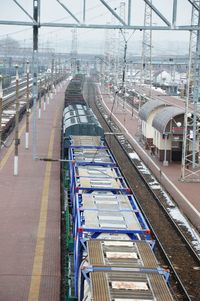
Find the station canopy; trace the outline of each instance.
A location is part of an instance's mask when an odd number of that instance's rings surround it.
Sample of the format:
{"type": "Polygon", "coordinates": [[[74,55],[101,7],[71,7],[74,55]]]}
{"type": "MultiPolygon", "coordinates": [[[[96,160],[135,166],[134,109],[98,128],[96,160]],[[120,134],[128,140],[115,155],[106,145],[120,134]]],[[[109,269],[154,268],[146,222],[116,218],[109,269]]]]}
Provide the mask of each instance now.
{"type": "Polygon", "coordinates": [[[156,109],[163,106],[166,106],[166,103],[165,102],[158,99],[153,99],[151,100],[150,100],[144,104],[141,108],[139,112],[139,116],[141,120],[147,121],[148,118],[151,113],[152,112],[156,109]]]}
{"type": "Polygon", "coordinates": [[[169,122],[174,118],[178,117],[178,116],[183,114],[183,116],[185,112],[183,109],[173,106],[166,106],[168,107],[161,108],[161,109],[154,117],[152,124],[152,126],[156,129],[161,133],[165,133],[166,132],[166,128],[169,122]]]}

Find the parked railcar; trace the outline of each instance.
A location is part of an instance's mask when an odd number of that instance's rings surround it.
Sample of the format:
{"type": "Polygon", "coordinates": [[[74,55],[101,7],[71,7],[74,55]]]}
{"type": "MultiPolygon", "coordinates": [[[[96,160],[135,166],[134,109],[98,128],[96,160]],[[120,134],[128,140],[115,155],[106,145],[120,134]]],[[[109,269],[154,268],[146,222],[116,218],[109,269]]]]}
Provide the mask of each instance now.
{"type": "Polygon", "coordinates": [[[3,76],[3,80],[2,85],[3,89],[7,88],[7,86],[8,88],[11,83],[11,76],[3,76]]]}
{"type": "Polygon", "coordinates": [[[96,117],[88,106],[80,104],[76,104],[76,105],[72,104],[74,105],[69,105],[64,109],[63,116],[63,132],[67,140],[70,135],[92,135],[103,136],[103,130],[99,122],[96,117]]]}
{"type": "Polygon", "coordinates": [[[174,301],[166,284],[165,277],[168,277],[168,272],[160,268],[153,252],[149,244],[145,241],[122,240],[119,236],[118,239],[89,239],[85,241],[85,250],[84,258],[80,266],[79,279],[79,294],[78,299],[85,301],[109,301],[113,300],[118,301],[153,301],[157,300],[161,301],[174,301]]]}
{"type": "Polygon", "coordinates": [[[69,105],[73,105],[77,104],[86,105],[84,98],[82,94],[83,85],[84,81],[84,75],[77,75],[70,81],[67,88],[65,92],[65,107],[69,105]]]}

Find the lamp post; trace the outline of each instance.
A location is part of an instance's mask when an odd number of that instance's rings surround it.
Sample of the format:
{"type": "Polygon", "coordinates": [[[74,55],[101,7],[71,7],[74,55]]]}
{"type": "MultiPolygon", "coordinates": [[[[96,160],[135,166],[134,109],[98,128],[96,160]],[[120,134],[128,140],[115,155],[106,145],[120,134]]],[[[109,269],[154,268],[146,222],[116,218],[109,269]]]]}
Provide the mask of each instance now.
{"type": "Polygon", "coordinates": [[[54,82],[54,57],[52,57],[51,73],[51,97],[53,100],[53,95],[55,91],[54,82]]]}
{"type": "Polygon", "coordinates": [[[164,155],[163,166],[168,166],[167,153],[167,145],[168,133],[165,133],[163,134],[164,138],[164,155]]]}
{"type": "Polygon", "coordinates": [[[41,119],[41,87],[42,89],[41,81],[41,77],[39,80],[39,104],[38,115],[38,119],[41,119]]]}
{"type": "Polygon", "coordinates": [[[50,94],[50,88],[49,77],[47,74],[47,83],[46,81],[47,89],[47,104],[49,104],[50,94]]]}
{"type": "Polygon", "coordinates": [[[47,90],[46,77],[45,75],[44,84],[44,99],[43,106],[43,110],[46,111],[46,102],[47,94],[46,96],[47,90]]]}
{"type": "Polygon", "coordinates": [[[14,160],[14,176],[17,176],[18,174],[18,145],[20,144],[19,135],[19,128],[18,130],[19,122],[19,78],[18,69],[18,65],[16,65],[16,105],[15,122],[15,143],[14,160]]]}
{"type": "Polygon", "coordinates": [[[2,81],[2,77],[0,74],[0,149],[1,151],[2,137],[2,110],[3,94],[2,81]]]}
{"type": "Polygon", "coordinates": [[[29,61],[27,61],[27,71],[26,69],[27,73],[27,90],[26,97],[27,97],[26,104],[26,126],[25,141],[25,148],[28,149],[29,147],[29,71],[30,73],[29,66],[29,61]]]}
{"type": "MultiPolygon", "coordinates": [[[[170,134],[171,136],[171,138],[173,133],[172,128],[172,124],[173,120],[174,122],[179,129],[182,125],[182,123],[181,122],[177,122],[173,119],[171,119],[170,124],[170,131],[168,132],[163,133],[164,143],[164,155],[163,166],[168,166],[169,164],[168,160],[167,159],[167,140],[169,137],[170,134]]],[[[171,140],[172,142],[172,139],[171,140]]]]}
{"type": "Polygon", "coordinates": [[[133,118],[133,111],[134,101],[134,97],[135,89],[132,89],[133,94],[132,101],[132,113],[131,114],[133,118]]]}

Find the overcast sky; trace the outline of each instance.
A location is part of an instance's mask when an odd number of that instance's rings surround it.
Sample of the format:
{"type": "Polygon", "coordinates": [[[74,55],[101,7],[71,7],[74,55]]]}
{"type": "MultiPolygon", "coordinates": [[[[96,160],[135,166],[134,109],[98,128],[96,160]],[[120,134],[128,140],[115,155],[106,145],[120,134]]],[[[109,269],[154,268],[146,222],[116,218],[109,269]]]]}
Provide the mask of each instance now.
{"type": "MultiPolygon", "coordinates": [[[[51,46],[56,47],[56,51],[69,50],[71,46],[69,41],[71,40],[71,29],[57,28],[40,28],[40,41],[43,47],[51,46]]],[[[56,0],[41,0],[41,22],[51,22],[74,23],[74,21],[56,0]]],[[[86,19],[86,23],[91,24],[104,24],[107,22],[118,24],[118,21],[114,19],[108,11],[99,0],[86,0],[87,4],[86,19]]],[[[27,27],[17,26],[8,26],[0,25],[0,39],[9,36],[21,41],[22,45],[25,47],[31,44],[32,38],[32,29],[27,27]]],[[[12,0],[0,0],[0,20],[12,20],[31,21],[12,0]]],[[[181,32],[153,31],[153,41],[180,41],[188,42],[189,36],[188,32],[181,32]]],[[[96,41],[101,45],[103,50],[104,42],[105,30],[83,29],[78,31],[78,40],[80,41],[96,41]]],[[[178,0],[177,21],[177,25],[189,25],[191,17],[191,4],[186,0],[178,0]]],[[[132,12],[131,16],[133,25],[143,24],[144,14],[144,0],[132,0],[132,12]]],[[[152,2],[170,22],[172,18],[172,14],[173,0],[152,0],[152,2]]],[[[82,0],[61,0],[73,13],[82,22],[82,0]]],[[[33,1],[31,0],[17,0],[32,16],[32,9],[33,1]]],[[[107,0],[107,3],[120,15],[120,2],[124,2],[121,0],[107,0]]],[[[164,25],[162,21],[153,12],[153,23],[156,25],[164,25]]],[[[142,39],[142,33],[137,31],[131,39],[137,41],[142,39]]],[[[90,42],[88,45],[88,51],[91,46],[92,47],[90,42]]]]}

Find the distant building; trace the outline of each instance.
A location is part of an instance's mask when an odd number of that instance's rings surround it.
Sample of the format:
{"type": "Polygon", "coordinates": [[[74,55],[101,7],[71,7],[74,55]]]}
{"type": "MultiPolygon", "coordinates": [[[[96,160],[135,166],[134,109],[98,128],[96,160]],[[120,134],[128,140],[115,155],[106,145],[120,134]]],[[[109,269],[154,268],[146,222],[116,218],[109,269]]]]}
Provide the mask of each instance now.
{"type": "Polygon", "coordinates": [[[170,85],[174,84],[179,85],[181,80],[181,73],[175,72],[169,72],[165,70],[158,70],[160,71],[156,71],[153,75],[153,82],[161,86],[164,85],[170,85]]]}

